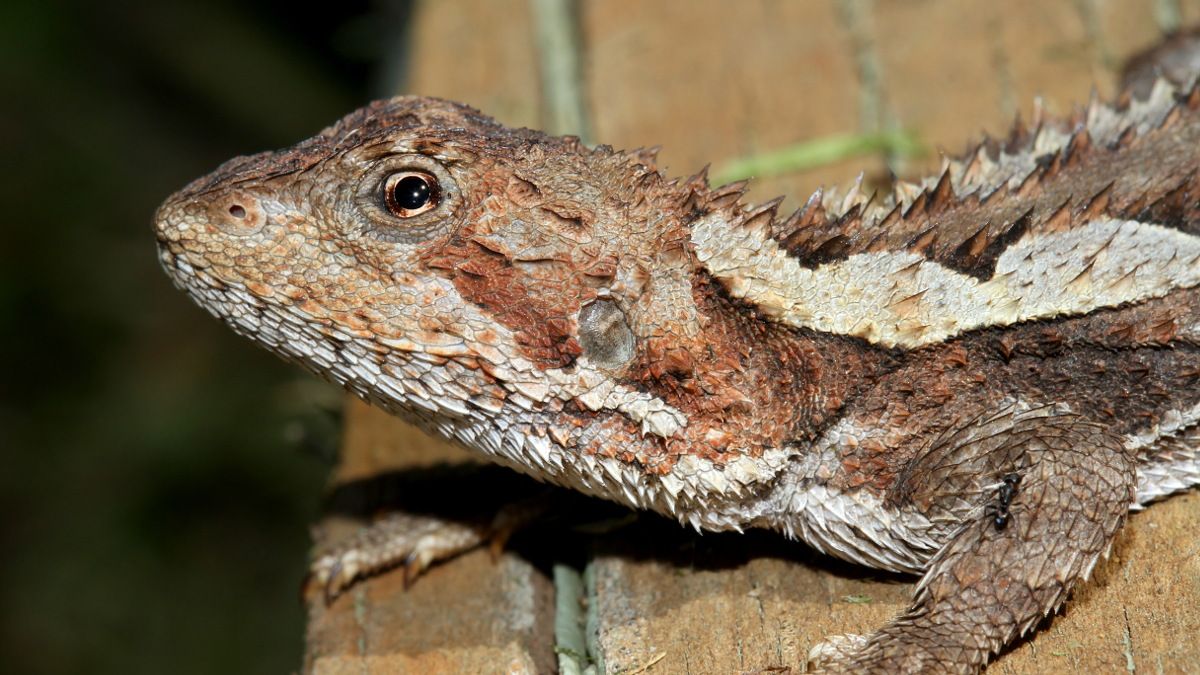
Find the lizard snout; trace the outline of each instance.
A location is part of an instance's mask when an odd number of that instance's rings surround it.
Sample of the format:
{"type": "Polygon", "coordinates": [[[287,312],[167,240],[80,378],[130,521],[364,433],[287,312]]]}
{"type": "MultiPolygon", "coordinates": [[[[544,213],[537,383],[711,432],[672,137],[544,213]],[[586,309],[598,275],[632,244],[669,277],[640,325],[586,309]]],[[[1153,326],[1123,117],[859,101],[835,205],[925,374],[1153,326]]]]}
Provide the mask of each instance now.
{"type": "Polygon", "coordinates": [[[156,232],[161,240],[174,240],[204,237],[211,233],[238,236],[251,235],[261,230],[266,221],[266,214],[259,200],[252,195],[244,193],[231,193],[213,197],[189,197],[178,195],[164,203],[156,213],[155,222],[156,232]]]}

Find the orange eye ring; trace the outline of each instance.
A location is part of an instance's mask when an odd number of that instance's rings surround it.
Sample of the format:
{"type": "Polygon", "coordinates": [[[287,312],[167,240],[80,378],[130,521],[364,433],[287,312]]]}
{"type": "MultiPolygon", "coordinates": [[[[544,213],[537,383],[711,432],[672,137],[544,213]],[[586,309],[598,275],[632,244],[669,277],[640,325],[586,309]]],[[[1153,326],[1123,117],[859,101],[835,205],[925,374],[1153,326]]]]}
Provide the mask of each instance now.
{"type": "Polygon", "coordinates": [[[404,219],[411,218],[429,211],[437,207],[441,198],[441,189],[437,177],[428,172],[415,170],[396,171],[386,177],[383,184],[383,195],[386,208],[394,216],[404,219]]]}

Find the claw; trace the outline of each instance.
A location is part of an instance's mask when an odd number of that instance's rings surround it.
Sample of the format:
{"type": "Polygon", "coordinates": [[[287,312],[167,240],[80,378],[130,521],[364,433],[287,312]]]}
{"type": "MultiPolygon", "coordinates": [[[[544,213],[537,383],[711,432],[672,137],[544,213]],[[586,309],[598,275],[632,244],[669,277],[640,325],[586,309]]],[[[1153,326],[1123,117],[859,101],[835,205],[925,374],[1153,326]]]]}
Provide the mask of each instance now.
{"type": "Polygon", "coordinates": [[[326,606],[331,605],[342,590],[338,581],[342,568],[342,560],[339,558],[328,572],[328,575],[325,580],[324,595],[324,599],[326,606]]]}
{"type": "Polygon", "coordinates": [[[508,541],[515,530],[513,527],[502,527],[493,531],[488,542],[488,550],[493,563],[499,562],[500,558],[504,551],[508,541]]]}
{"type": "Polygon", "coordinates": [[[314,570],[310,569],[305,575],[300,586],[300,602],[303,604],[307,602],[312,592],[314,587],[319,581],[314,570]]]}
{"type": "Polygon", "coordinates": [[[402,564],[403,587],[407,592],[423,570],[417,552],[413,551],[406,556],[402,564]]]}

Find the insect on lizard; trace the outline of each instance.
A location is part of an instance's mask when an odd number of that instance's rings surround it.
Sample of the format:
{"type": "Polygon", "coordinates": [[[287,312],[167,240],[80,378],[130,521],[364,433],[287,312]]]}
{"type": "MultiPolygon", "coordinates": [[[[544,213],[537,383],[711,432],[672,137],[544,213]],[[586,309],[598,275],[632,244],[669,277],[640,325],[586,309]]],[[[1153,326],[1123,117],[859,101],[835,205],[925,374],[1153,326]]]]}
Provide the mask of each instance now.
{"type": "MultiPolygon", "coordinates": [[[[373,103],[292,148],[233,159],[168,199],[156,213],[161,262],[176,284],[237,332],[406,420],[541,480],[670,516],[702,530],[770,528],[834,556],[875,568],[921,574],[910,608],[871,635],[834,637],[810,652],[818,670],[971,672],[1058,607],[1107,551],[1130,509],[1200,482],[1200,90],[1159,82],[1146,98],[1091,105],[1072,117],[1018,129],[1006,143],[984,142],[921,183],[902,183],[889,195],[818,193],[790,217],[777,214],[778,202],[744,204],[745,183],[711,187],[704,174],[672,180],[656,169],[652,151],[624,152],[501,125],[467,106],[429,98],[401,97],[373,103]]],[[[391,520],[315,562],[315,573],[333,594],[359,577],[402,562],[410,572],[482,542],[487,532],[391,520]]]]}

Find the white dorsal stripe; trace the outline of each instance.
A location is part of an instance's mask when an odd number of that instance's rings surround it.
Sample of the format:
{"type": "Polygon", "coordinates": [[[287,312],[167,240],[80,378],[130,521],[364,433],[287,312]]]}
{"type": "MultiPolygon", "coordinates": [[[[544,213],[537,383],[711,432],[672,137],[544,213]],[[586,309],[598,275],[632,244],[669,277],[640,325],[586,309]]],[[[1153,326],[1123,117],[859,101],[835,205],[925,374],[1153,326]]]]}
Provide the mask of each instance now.
{"type": "Polygon", "coordinates": [[[913,348],[934,343],[972,329],[1064,315],[1078,315],[1102,308],[1164,295],[1172,290],[1200,285],[1200,239],[1167,227],[1127,220],[1099,219],[1067,231],[1027,235],[1001,253],[993,277],[985,282],[906,251],[858,254],[808,270],[759,229],[728,226],[719,214],[711,214],[693,224],[692,239],[698,257],[715,277],[720,278],[734,296],[754,303],[770,317],[793,326],[858,337],[883,346],[913,348]]]}

